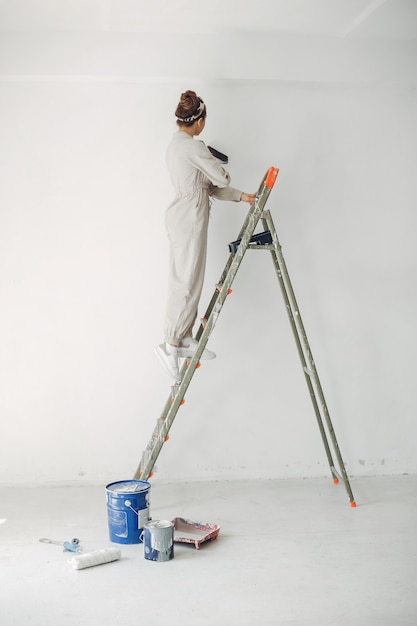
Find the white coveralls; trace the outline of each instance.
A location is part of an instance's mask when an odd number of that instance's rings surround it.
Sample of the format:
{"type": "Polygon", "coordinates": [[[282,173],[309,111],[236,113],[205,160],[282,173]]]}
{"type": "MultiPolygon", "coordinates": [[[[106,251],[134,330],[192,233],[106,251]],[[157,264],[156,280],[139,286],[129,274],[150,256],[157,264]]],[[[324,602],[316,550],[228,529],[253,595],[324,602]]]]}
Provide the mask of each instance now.
{"type": "Polygon", "coordinates": [[[168,297],[164,330],[166,343],[177,346],[182,338],[192,336],[192,329],[196,319],[204,278],[206,261],[208,225],[211,196],[221,200],[240,201],[242,192],[229,186],[230,176],[217,159],[213,157],[204,142],[195,139],[186,132],[177,131],[168,147],[166,157],[168,168],[175,192],[175,198],[166,210],[165,223],[170,244],[168,286],[168,297]]]}

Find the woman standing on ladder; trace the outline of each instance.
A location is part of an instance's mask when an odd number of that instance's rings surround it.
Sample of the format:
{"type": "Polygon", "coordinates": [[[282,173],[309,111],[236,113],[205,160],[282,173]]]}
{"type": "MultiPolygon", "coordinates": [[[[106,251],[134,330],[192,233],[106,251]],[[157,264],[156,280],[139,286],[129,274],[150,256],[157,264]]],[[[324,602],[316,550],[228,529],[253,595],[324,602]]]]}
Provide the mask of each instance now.
{"type": "MultiPolygon", "coordinates": [[[[198,345],[192,334],[203,285],[206,261],[208,224],[211,196],[220,200],[254,202],[257,194],[247,194],[229,186],[230,176],[201,140],[193,140],[203,132],[207,113],[205,103],[195,92],[189,90],[182,94],[175,113],[179,130],[173,137],[167,151],[167,164],[175,192],[175,198],[166,211],[165,223],[170,245],[167,307],[164,326],[165,342],[155,347],[154,352],[167,372],[177,382],[181,381],[178,358],[192,357],[198,345]]],[[[201,359],[213,359],[217,355],[206,349],[202,353],[201,359]]]]}

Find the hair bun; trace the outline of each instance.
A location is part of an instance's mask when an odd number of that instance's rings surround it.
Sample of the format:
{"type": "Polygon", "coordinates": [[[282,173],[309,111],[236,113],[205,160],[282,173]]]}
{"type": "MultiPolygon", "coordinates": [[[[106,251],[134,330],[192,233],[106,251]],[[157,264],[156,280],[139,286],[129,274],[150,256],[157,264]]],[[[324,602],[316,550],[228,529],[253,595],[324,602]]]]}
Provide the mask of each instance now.
{"type": "Polygon", "coordinates": [[[200,99],[194,91],[188,90],[181,94],[180,102],[179,105],[184,111],[189,112],[194,112],[198,107],[200,103],[200,99]]]}

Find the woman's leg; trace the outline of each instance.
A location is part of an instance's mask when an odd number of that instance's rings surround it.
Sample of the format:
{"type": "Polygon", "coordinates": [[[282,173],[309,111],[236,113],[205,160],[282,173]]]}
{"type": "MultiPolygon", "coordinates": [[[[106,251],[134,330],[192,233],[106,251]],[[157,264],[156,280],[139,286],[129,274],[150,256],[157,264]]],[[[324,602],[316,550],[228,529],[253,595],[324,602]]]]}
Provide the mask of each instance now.
{"type": "Polygon", "coordinates": [[[196,319],[204,280],[206,262],[207,236],[204,232],[198,237],[194,236],[180,243],[171,240],[169,264],[168,287],[168,295],[164,330],[166,342],[172,345],[179,345],[181,338],[191,335],[191,331],[196,319]]]}

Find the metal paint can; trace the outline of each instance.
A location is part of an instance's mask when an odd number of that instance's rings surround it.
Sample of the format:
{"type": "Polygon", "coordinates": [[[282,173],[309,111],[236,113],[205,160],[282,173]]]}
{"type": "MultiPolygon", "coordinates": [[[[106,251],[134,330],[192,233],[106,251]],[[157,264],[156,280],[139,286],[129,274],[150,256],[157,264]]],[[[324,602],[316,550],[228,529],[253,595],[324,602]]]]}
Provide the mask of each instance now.
{"type": "Polygon", "coordinates": [[[128,544],[141,543],[143,528],[150,518],[149,513],[149,505],[150,503],[149,492],[151,486],[149,482],[137,480],[127,480],[111,483],[106,486],[106,491],[109,533],[110,540],[117,543],[128,544]]]}
{"type": "Polygon", "coordinates": [[[144,557],[149,560],[156,561],[168,561],[174,558],[174,526],[172,522],[164,520],[155,520],[147,523],[144,528],[143,540],[144,548],[144,557]]]}

